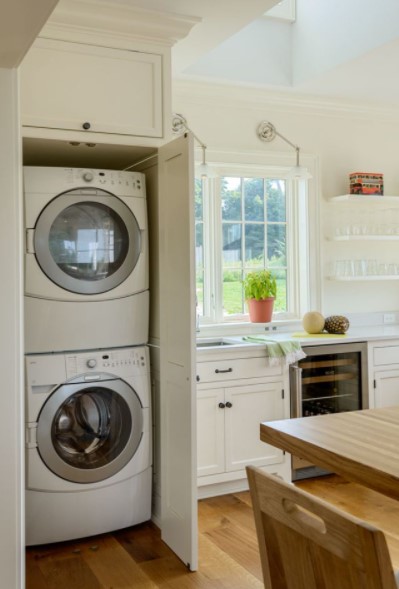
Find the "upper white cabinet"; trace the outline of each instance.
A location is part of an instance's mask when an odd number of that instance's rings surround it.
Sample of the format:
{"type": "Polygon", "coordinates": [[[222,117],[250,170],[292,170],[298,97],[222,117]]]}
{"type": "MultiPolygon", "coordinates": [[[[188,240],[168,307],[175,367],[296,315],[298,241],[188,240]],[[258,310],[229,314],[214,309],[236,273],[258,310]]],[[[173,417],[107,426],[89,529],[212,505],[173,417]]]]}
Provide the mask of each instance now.
{"type": "Polygon", "coordinates": [[[22,122],[24,126],[75,131],[86,131],[88,136],[93,133],[101,133],[161,138],[164,134],[163,125],[163,69],[162,56],[143,52],[108,48],[49,39],[38,39],[21,66],[21,102],[22,122]]]}
{"type": "Polygon", "coordinates": [[[145,9],[130,4],[104,0],[100,3],[93,0],[60,0],[51,16],[21,64],[21,112],[24,137],[61,140],[77,142],[159,146],[171,136],[171,46],[187,35],[199,18],[145,9]]]}

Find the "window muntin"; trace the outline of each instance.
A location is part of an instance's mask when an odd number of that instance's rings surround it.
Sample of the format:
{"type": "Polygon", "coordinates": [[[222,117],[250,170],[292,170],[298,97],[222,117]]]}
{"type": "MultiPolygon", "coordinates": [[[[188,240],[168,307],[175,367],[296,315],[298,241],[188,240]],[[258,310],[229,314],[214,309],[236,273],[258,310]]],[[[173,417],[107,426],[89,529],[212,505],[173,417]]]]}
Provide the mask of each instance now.
{"type": "Polygon", "coordinates": [[[253,165],[218,164],[212,168],[220,174],[202,183],[203,215],[201,221],[203,228],[202,252],[205,262],[204,283],[199,284],[197,271],[197,292],[203,296],[204,305],[199,305],[201,325],[231,322],[245,322],[249,320],[241,281],[247,272],[265,267],[272,269],[277,274],[278,294],[274,309],[274,320],[298,319],[308,303],[309,266],[303,260],[308,247],[307,183],[296,183],[286,177],[290,167],[275,166],[271,168],[253,165]]]}

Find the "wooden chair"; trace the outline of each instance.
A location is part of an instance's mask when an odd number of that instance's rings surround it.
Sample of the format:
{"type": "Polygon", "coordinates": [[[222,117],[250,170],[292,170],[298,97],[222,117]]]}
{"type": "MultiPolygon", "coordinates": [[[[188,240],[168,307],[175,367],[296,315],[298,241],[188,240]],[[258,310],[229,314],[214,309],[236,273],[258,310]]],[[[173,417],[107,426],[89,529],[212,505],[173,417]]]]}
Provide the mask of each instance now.
{"type": "Polygon", "coordinates": [[[254,467],[246,467],[254,513],[262,566],[265,589],[397,589],[395,578],[384,534],[373,526],[350,515],[342,512],[325,502],[289,484],[254,467]]]}

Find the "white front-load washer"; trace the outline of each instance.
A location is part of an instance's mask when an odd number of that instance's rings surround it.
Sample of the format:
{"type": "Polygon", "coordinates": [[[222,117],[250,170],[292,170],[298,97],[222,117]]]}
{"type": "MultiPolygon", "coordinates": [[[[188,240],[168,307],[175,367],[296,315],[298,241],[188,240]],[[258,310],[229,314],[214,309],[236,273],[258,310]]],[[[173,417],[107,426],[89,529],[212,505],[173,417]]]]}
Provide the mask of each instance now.
{"type": "Polygon", "coordinates": [[[24,167],[25,255],[25,353],[47,352],[145,344],[148,340],[149,279],[147,209],[146,200],[145,177],[142,173],[107,170],[37,167],[24,167]]]}
{"type": "Polygon", "coordinates": [[[61,354],[26,355],[26,545],[50,543],[89,536],[130,526],[151,519],[152,440],[149,363],[148,347],[139,347],[61,354]]]}

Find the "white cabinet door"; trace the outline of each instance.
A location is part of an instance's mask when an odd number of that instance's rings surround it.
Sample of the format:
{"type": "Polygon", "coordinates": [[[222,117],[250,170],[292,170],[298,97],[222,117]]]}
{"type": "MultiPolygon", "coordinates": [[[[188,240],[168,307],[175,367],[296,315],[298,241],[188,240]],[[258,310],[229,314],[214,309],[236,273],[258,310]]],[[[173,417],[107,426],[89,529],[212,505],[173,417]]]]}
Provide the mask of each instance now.
{"type": "Polygon", "coordinates": [[[163,137],[162,107],[163,103],[162,88],[162,56],[134,51],[122,50],[47,39],[38,39],[25,57],[20,69],[21,83],[21,110],[22,122],[24,126],[81,131],[86,130],[89,142],[91,134],[96,132],[151,137],[163,137]],[[83,125],[91,125],[87,130],[83,125]]]}
{"type": "Polygon", "coordinates": [[[278,463],[283,461],[283,451],[260,441],[260,423],[264,421],[270,421],[284,418],[284,407],[283,386],[282,382],[271,383],[232,387],[225,389],[225,437],[226,471],[234,471],[244,469],[246,465],[264,466],[278,463]]]}
{"type": "Polygon", "coordinates": [[[399,370],[392,370],[390,371],[381,371],[375,373],[375,407],[385,407],[399,405],[399,370]]]}
{"type": "Polygon", "coordinates": [[[161,504],[162,538],[192,571],[198,567],[197,495],[196,477],[197,473],[196,408],[195,321],[194,189],[193,140],[190,133],[160,148],[158,161],[159,169],[159,201],[160,333],[160,388],[161,504]]]}
{"type": "Polygon", "coordinates": [[[197,462],[198,460],[197,469],[198,476],[203,476],[223,473],[225,469],[224,434],[224,415],[225,413],[224,390],[220,388],[206,390],[198,390],[197,395],[197,443],[198,447],[197,462]]]}

